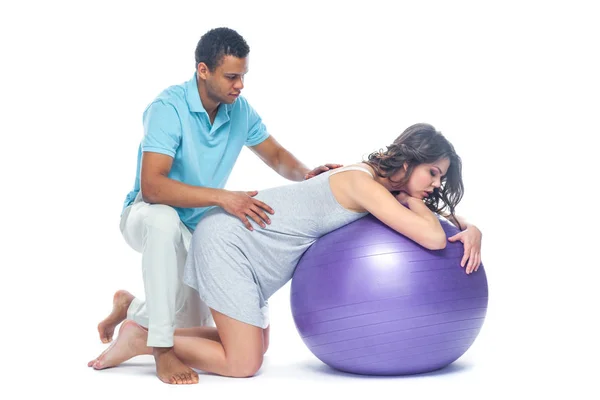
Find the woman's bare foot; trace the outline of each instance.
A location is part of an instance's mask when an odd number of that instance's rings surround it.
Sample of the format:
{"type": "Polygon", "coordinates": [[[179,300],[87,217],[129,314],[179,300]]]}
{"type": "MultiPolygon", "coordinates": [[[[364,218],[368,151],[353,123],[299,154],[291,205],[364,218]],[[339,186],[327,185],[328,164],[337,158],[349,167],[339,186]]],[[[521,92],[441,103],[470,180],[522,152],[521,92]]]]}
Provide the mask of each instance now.
{"type": "Polygon", "coordinates": [[[98,370],[117,366],[135,356],[147,354],[152,354],[152,349],[146,346],[147,336],[147,331],[132,320],[127,320],[121,326],[119,330],[119,335],[116,341],[111,344],[100,356],[88,363],[88,367],[92,367],[98,370]]]}
{"type": "Polygon", "coordinates": [[[155,359],[158,378],[165,383],[176,384],[196,384],[199,380],[198,375],[195,371],[183,364],[175,354],[173,348],[154,348],[153,352],[155,359]]]}
{"type": "Polygon", "coordinates": [[[114,294],[113,301],[113,309],[109,316],[98,324],[98,331],[100,335],[100,338],[103,343],[108,343],[112,341],[115,328],[120,323],[125,320],[129,306],[135,297],[125,290],[119,290],[114,294]]]}

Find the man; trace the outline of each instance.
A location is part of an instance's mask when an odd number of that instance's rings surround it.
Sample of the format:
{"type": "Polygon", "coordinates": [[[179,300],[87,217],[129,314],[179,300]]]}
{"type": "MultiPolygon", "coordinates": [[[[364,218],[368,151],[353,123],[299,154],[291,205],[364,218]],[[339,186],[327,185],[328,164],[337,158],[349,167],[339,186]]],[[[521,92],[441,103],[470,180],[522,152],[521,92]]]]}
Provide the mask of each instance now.
{"type": "MultiPolygon", "coordinates": [[[[184,84],[170,87],[161,93],[146,109],[143,116],[145,134],[138,151],[137,171],[133,190],[127,195],[121,218],[120,229],[127,243],[141,253],[146,303],[125,291],[115,293],[112,313],[97,326],[103,343],[111,342],[115,327],[127,317],[148,329],[147,345],[153,349],[159,379],[168,383],[196,383],[198,375],[178,359],[173,350],[173,334],[175,327],[205,326],[212,323],[210,310],[189,287],[182,284],[181,277],[191,235],[201,217],[209,207],[219,206],[239,219],[251,230],[250,217],[264,228],[270,221],[268,215],[275,212],[268,205],[253,198],[258,192],[236,192],[223,189],[243,146],[247,146],[278,174],[292,181],[309,179],[340,164],[327,164],[310,170],[277,142],[268,132],[260,117],[240,94],[248,67],[249,46],[238,33],[228,28],[217,28],[204,34],[195,49],[196,71],[193,78],[184,84]]],[[[87,365],[99,369],[118,365],[122,352],[109,349],[87,365]]]]}

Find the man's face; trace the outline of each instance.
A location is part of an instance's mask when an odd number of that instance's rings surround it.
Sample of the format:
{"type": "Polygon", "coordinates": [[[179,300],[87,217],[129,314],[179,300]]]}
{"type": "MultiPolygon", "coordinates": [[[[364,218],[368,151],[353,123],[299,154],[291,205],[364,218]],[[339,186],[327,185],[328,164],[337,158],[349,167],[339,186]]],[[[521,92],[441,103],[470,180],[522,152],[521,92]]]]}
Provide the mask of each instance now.
{"type": "Polygon", "coordinates": [[[200,71],[203,66],[199,66],[200,76],[205,79],[208,97],[213,101],[220,103],[230,104],[234,102],[240,94],[244,86],[244,77],[248,70],[248,59],[227,55],[222,58],[221,63],[212,72],[207,69],[200,71]]]}

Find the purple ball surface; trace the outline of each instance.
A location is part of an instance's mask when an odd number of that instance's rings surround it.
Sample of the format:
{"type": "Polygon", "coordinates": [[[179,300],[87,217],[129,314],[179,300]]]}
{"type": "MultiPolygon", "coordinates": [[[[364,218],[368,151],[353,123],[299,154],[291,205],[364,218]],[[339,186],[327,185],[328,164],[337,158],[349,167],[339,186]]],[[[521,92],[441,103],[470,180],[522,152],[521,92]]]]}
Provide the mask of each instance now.
{"type": "MultiPolygon", "coordinates": [[[[463,254],[463,243],[450,241],[443,250],[429,250],[391,229],[370,214],[360,219],[322,237],[305,252],[297,266],[291,284],[291,309],[296,327],[303,341],[315,356],[330,367],[346,372],[369,375],[404,375],[430,372],[447,366],[462,356],[474,342],[482,327],[487,312],[488,290],[486,275],[482,265],[473,274],[467,274],[460,264],[463,254]]],[[[444,219],[440,219],[447,236],[452,236],[460,231],[444,219]]]]}

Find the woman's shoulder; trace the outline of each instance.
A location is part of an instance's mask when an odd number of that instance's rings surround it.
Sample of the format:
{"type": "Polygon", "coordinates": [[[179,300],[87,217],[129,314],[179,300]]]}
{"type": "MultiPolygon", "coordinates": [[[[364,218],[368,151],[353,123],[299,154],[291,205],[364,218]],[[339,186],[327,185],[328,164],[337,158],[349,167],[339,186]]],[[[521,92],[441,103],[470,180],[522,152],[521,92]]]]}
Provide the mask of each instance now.
{"type": "MultiPolygon", "coordinates": [[[[359,163],[351,164],[340,167],[330,171],[330,175],[346,172],[355,171],[360,173],[361,172],[366,175],[370,175],[373,179],[375,176],[375,171],[370,165],[366,163],[361,162],[359,163]]],[[[355,174],[350,174],[347,176],[353,175],[357,175],[355,174]]],[[[363,175],[358,175],[361,176],[363,175]]]]}

